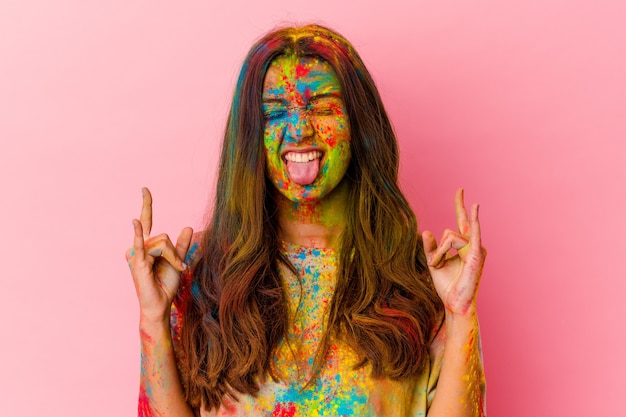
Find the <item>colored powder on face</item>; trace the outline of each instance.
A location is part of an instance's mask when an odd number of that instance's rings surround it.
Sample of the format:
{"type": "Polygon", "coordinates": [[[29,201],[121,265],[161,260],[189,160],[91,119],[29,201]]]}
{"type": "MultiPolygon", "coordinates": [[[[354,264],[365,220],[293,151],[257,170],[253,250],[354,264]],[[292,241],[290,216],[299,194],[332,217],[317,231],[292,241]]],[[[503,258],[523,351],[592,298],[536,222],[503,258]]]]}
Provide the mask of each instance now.
{"type": "Polygon", "coordinates": [[[296,66],[295,70],[296,76],[297,77],[304,77],[309,75],[310,71],[311,71],[309,67],[304,65],[302,61],[300,61],[296,66]]]}
{"type": "Polygon", "coordinates": [[[351,155],[350,148],[350,133],[341,96],[341,86],[331,66],[318,58],[279,57],[270,65],[264,82],[263,99],[263,109],[266,119],[266,124],[264,134],[267,174],[276,188],[288,199],[295,202],[312,202],[323,197],[332,191],[339,183],[347,170],[351,155]],[[285,149],[314,148],[322,152],[319,170],[313,183],[301,184],[292,181],[282,154],[285,149]]]}

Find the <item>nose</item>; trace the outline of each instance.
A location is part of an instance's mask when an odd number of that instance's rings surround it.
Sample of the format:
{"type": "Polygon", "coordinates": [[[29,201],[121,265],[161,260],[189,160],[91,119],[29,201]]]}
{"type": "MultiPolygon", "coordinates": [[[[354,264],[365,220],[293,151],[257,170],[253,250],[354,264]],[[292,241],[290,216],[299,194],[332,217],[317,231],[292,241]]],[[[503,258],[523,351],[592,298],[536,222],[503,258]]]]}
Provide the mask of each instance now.
{"type": "Polygon", "coordinates": [[[310,116],[306,109],[294,109],[290,111],[287,123],[286,133],[289,139],[298,142],[314,135],[314,131],[310,116]]]}

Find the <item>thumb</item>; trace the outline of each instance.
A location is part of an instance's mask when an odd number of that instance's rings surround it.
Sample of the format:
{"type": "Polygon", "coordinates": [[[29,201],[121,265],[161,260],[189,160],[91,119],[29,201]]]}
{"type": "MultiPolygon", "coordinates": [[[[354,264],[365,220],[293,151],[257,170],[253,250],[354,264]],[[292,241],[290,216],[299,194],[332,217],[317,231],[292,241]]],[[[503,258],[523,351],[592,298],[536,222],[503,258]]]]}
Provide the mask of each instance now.
{"type": "Polygon", "coordinates": [[[429,231],[424,231],[422,234],[423,243],[424,251],[428,263],[430,263],[432,256],[437,248],[437,243],[435,238],[433,234],[429,231]]]}
{"type": "Polygon", "coordinates": [[[182,230],[177,239],[176,246],[176,251],[180,259],[183,269],[186,269],[187,267],[183,260],[185,259],[190,246],[193,234],[193,228],[187,227],[182,230]]]}

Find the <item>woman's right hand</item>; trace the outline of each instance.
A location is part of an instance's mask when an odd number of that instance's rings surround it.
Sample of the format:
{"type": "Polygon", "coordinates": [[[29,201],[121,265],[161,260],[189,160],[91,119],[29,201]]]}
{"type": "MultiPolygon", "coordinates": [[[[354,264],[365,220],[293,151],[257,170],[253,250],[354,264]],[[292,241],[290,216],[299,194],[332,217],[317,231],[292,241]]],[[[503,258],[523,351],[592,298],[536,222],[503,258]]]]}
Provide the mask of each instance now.
{"type": "Polygon", "coordinates": [[[133,219],[134,235],[133,245],[126,253],[126,258],[131,271],[140,306],[141,322],[161,322],[169,318],[169,311],[180,282],[181,272],[187,269],[187,265],[183,261],[189,248],[194,230],[188,227],[184,228],[179,235],[175,247],[166,233],[150,237],[152,225],[152,197],[150,191],[146,188],[142,189],[143,202],[140,219],[133,219]]]}

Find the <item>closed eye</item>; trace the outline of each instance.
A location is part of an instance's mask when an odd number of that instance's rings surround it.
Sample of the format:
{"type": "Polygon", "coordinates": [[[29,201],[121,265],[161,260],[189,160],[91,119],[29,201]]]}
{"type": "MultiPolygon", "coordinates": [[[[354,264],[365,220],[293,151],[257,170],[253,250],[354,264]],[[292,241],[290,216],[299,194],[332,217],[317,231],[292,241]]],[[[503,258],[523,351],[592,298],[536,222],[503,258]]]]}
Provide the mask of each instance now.
{"type": "Polygon", "coordinates": [[[325,116],[339,114],[343,112],[343,104],[340,98],[332,96],[316,96],[308,103],[307,110],[311,115],[316,116],[325,116]]]}
{"type": "Polygon", "coordinates": [[[270,110],[272,111],[268,111],[264,112],[264,116],[266,121],[271,121],[281,119],[287,117],[287,110],[270,110]]]}
{"type": "Polygon", "coordinates": [[[331,115],[336,114],[337,111],[336,106],[326,105],[315,105],[317,106],[312,106],[309,110],[312,115],[319,116],[331,115]]]}

